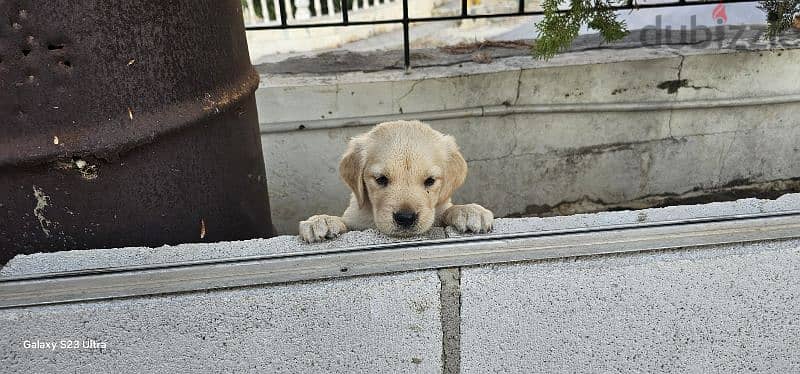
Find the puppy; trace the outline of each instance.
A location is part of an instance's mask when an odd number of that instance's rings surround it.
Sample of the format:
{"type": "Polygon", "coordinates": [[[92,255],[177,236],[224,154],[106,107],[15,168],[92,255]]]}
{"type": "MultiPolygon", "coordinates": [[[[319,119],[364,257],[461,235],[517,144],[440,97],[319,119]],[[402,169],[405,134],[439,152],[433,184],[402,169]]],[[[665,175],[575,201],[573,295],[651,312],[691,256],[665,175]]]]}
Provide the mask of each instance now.
{"type": "Polygon", "coordinates": [[[464,183],[467,173],[467,165],[452,136],[445,135],[418,121],[396,121],[379,124],[368,132],[352,138],[339,164],[340,175],[352,192],[349,205],[342,216],[316,215],[299,223],[299,235],[305,241],[314,242],[332,238],[349,230],[362,230],[368,228],[376,228],[387,235],[401,237],[412,236],[426,232],[433,226],[451,226],[460,232],[484,233],[492,229],[493,213],[478,204],[453,205],[449,197],[464,183]]]}

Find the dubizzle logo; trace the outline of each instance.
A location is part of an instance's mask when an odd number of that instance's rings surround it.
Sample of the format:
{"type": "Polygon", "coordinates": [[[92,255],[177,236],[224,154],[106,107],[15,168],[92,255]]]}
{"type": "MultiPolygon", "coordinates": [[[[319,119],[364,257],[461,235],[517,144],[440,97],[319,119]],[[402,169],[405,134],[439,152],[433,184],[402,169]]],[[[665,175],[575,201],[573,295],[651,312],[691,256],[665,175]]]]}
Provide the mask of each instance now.
{"type": "Polygon", "coordinates": [[[727,17],[725,7],[723,3],[719,3],[712,11],[712,20],[713,18],[717,25],[724,25],[727,21],[727,17]]]}

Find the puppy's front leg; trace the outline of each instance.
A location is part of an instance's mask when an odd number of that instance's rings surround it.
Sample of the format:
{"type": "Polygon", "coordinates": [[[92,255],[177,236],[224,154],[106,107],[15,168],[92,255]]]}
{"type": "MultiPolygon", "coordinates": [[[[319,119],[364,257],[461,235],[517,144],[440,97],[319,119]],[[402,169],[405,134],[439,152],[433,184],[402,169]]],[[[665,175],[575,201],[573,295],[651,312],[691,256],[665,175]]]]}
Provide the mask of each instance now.
{"type": "Polygon", "coordinates": [[[299,234],[304,241],[311,243],[333,238],[347,231],[348,229],[343,219],[337,216],[323,215],[315,215],[299,223],[299,234]]]}
{"type": "Polygon", "coordinates": [[[461,233],[467,232],[478,233],[485,233],[491,231],[493,224],[493,213],[480,205],[476,204],[467,204],[465,205],[454,205],[448,208],[444,213],[442,217],[442,222],[444,226],[451,226],[461,233]]]}

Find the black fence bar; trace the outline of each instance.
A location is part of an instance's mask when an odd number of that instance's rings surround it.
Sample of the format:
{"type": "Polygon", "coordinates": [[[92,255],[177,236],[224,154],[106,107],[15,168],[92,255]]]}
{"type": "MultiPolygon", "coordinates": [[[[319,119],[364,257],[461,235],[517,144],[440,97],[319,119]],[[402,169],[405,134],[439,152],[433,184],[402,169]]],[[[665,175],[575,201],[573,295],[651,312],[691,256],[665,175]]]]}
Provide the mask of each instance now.
{"type": "Polygon", "coordinates": [[[407,72],[411,68],[410,59],[410,49],[409,26],[408,4],[408,0],[402,0],[403,12],[403,23],[404,45],[404,67],[407,72]]]}
{"type": "MultiPolygon", "coordinates": [[[[410,58],[409,23],[415,23],[449,21],[467,19],[500,18],[506,17],[537,16],[543,15],[543,11],[524,11],[524,0],[519,0],[519,11],[511,13],[483,14],[467,14],[467,0],[461,0],[461,15],[412,18],[408,16],[408,0],[403,0],[403,18],[387,19],[368,21],[359,21],[349,22],[347,8],[347,0],[341,0],[342,22],[286,24],[286,16],[282,1],[280,1],[281,19],[281,25],[259,25],[247,26],[246,30],[273,30],[299,28],[337,27],[348,26],[375,25],[385,24],[402,23],[404,31],[404,64],[406,69],[410,69],[410,58]]],[[[752,3],[756,0],[717,0],[695,1],[680,0],[670,3],[638,3],[630,0],[624,5],[609,7],[616,11],[655,8],[665,8],[689,6],[737,3],[752,3]]],[[[561,9],[557,13],[566,13],[570,9],[561,9]]]]}
{"type": "MultiPolygon", "coordinates": [[[[313,23],[278,25],[258,25],[246,26],[246,30],[275,30],[291,28],[307,28],[375,25],[397,23],[403,23],[403,18],[397,19],[386,19],[367,21],[351,21],[346,24],[341,22],[313,23]]],[[[506,17],[532,16],[543,15],[543,11],[527,11],[523,12],[504,13],[494,14],[481,14],[429,17],[413,18],[409,17],[409,23],[414,23],[446,21],[465,19],[499,18],[506,17]]],[[[632,2],[626,5],[610,7],[614,11],[645,9],[652,8],[665,8],[685,6],[707,5],[737,3],[750,3],[757,2],[757,0],[723,0],[721,1],[703,1],[678,3],[648,4],[636,4],[632,2]]],[[[558,10],[558,14],[568,12],[568,10],[558,10]]]]}
{"type": "Polygon", "coordinates": [[[285,7],[285,1],[281,0],[278,0],[278,5],[281,24],[281,27],[287,27],[287,15],[285,7]]]}
{"type": "MultiPolygon", "coordinates": [[[[349,0],[340,0],[340,6],[342,14],[342,25],[349,25],[349,18],[348,14],[349,0]]],[[[358,0],[354,0],[352,1],[356,1],[358,0]]]]}

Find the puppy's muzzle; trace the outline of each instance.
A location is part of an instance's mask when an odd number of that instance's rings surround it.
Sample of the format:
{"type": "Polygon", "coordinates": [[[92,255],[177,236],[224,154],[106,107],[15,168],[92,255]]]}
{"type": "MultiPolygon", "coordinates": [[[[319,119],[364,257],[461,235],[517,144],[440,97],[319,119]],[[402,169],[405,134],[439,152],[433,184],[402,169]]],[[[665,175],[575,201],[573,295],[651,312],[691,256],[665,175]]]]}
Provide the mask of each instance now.
{"type": "Polygon", "coordinates": [[[412,227],[417,223],[418,217],[417,213],[412,211],[402,210],[404,211],[398,211],[393,214],[393,218],[398,227],[404,229],[408,229],[412,227]]]}

